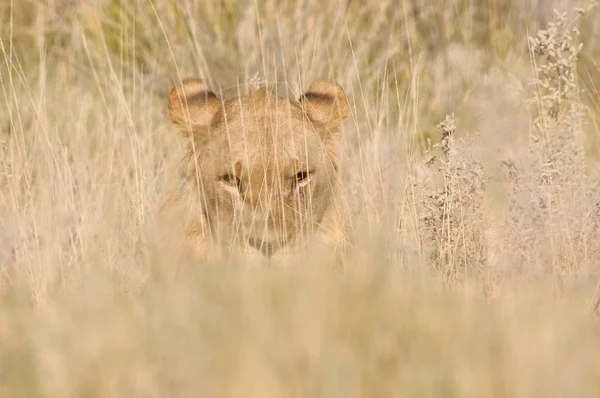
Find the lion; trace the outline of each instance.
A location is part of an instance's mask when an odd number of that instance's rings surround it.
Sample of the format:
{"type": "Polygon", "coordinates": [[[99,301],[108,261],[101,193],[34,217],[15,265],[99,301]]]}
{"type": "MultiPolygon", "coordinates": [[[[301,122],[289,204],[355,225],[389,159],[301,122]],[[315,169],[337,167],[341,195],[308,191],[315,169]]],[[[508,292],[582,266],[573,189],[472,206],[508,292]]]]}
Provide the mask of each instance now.
{"type": "Polygon", "coordinates": [[[280,260],[293,255],[301,256],[308,248],[322,251],[338,260],[342,259],[347,243],[347,223],[344,216],[338,150],[343,121],[349,115],[349,106],[345,93],[339,84],[329,80],[314,81],[307,92],[297,100],[279,97],[269,88],[258,89],[245,96],[222,100],[199,78],[187,78],[171,90],[168,101],[168,115],[187,142],[180,186],[169,201],[171,205],[186,206],[185,232],[188,241],[199,256],[206,256],[211,248],[220,247],[272,260],[280,260]]]}

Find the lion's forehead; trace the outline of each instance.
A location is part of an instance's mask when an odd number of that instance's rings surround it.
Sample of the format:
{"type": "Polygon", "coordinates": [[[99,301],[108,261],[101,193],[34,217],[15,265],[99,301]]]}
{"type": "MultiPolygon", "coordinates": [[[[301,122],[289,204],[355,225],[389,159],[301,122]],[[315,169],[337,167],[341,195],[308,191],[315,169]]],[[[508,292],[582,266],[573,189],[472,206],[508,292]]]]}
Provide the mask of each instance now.
{"type": "Polygon", "coordinates": [[[222,147],[214,154],[224,169],[229,170],[237,174],[250,175],[254,175],[263,174],[272,176],[277,175],[284,175],[288,176],[296,173],[301,170],[309,169],[313,165],[318,162],[317,152],[298,145],[294,146],[284,144],[262,145],[251,142],[237,142],[231,145],[222,147]]]}
{"type": "Polygon", "coordinates": [[[244,170],[259,170],[270,174],[275,172],[286,174],[292,173],[298,169],[307,169],[311,164],[319,161],[322,150],[322,144],[320,138],[312,126],[302,117],[290,112],[283,112],[276,107],[271,113],[267,112],[256,114],[239,112],[235,113],[231,112],[225,120],[214,127],[215,138],[212,143],[213,155],[219,159],[227,167],[232,167],[239,163],[244,170]]]}

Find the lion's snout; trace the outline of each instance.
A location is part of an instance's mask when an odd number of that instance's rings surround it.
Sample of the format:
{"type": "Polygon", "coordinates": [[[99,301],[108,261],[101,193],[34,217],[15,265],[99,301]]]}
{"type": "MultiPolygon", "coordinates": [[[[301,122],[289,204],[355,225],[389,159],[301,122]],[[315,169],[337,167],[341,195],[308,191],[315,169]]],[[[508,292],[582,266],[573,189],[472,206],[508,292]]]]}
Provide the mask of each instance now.
{"type": "Polygon", "coordinates": [[[264,256],[270,257],[286,245],[288,241],[286,240],[264,241],[259,239],[253,238],[248,238],[248,244],[252,247],[260,251],[264,256]]]}
{"type": "Polygon", "coordinates": [[[280,240],[291,235],[293,227],[293,215],[287,214],[279,209],[275,208],[247,209],[244,218],[245,229],[250,237],[266,241],[271,241],[280,240]]]}

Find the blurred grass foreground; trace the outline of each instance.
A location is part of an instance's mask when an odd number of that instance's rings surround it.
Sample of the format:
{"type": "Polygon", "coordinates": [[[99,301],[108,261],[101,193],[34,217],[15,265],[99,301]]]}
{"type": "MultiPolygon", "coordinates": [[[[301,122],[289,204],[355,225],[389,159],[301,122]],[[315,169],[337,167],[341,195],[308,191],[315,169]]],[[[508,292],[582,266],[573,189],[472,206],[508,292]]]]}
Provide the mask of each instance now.
{"type": "MultiPolygon", "coordinates": [[[[600,7],[596,2],[523,0],[419,1],[414,0],[248,1],[220,0],[0,0],[0,397],[316,397],[600,397],[600,166],[600,7]],[[343,273],[331,271],[316,257],[314,266],[250,266],[241,257],[203,263],[168,243],[147,238],[165,226],[153,222],[159,207],[177,178],[176,168],[184,146],[167,118],[166,99],[174,83],[187,76],[199,76],[224,97],[246,92],[255,83],[273,84],[295,98],[317,78],[335,79],[345,88],[352,110],[343,135],[342,170],[346,205],[359,246],[343,273]]],[[[176,242],[181,238],[167,230],[166,236],[176,242]]]]}

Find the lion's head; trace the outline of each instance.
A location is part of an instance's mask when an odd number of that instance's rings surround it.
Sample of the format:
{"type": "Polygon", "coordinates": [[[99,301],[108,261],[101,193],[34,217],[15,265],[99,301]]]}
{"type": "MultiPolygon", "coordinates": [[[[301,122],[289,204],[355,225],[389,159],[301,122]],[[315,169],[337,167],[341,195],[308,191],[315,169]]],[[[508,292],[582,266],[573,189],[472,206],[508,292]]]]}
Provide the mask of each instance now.
{"type": "Polygon", "coordinates": [[[338,172],[337,143],[343,119],[347,117],[349,109],[344,92],[337,83],[325,80],[315,81],[298,101],[277,97],[270,89],[260,89],[248,95],[224,101],[217,97],[199,78],[189,78],[170,92],[168,108],[170,118],[189,141],[180,195],[197,205],[187,232],[226,243],[231,247],[236,247],[270,256],[298,247],[304,241],[318,233],[330,240],[338,235],[340,195],[340,184],[338,172]]]}

